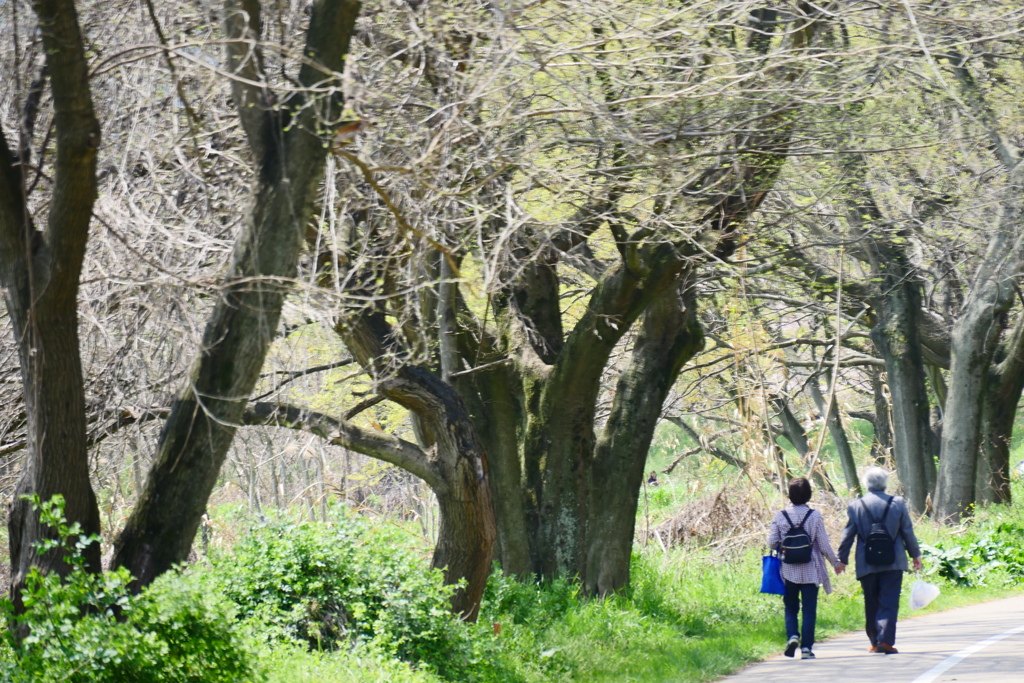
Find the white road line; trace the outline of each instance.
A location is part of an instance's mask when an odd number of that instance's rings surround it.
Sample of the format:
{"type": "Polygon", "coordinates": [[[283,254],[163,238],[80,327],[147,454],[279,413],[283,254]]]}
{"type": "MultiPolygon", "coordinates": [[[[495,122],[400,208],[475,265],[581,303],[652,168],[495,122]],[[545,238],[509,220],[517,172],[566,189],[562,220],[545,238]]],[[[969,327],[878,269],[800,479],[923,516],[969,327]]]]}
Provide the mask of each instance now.
{"type": "Polygon", "coordinates": [[[981,641],[949,657],[915,679],[912,683],[931,683],[942,674],[963,660],[979,651],[1016,634],[1024,632],[1024,624],[1001,634],[981,641]]]}

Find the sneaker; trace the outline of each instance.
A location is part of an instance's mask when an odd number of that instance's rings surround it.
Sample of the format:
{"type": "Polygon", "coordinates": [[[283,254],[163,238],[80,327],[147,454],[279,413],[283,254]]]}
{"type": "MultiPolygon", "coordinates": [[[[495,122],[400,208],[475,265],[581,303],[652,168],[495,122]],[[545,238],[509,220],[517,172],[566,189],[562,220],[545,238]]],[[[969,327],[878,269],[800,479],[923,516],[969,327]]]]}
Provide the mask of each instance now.
{"type": "Polygon", "coordinates": [[[795,653],[799,646],[799,638],[796,636],[791,636],[787,644],[783,654],[787,657],[793,657],[795,653]]]}
{"type": "Polygon", "coordinates": [[[801,649],[801,659],[804,660],[815,659],[815,655],[811,649],[812,648],[805,647],[801,649]]]}

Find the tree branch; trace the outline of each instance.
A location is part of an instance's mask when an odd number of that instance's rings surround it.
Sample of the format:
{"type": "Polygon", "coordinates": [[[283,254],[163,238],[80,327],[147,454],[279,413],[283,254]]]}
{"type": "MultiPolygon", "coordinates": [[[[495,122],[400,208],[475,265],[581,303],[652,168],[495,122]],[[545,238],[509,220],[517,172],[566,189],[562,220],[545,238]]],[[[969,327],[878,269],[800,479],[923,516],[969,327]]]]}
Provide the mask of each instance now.
{"type": "Polygon", "coordinates": [[[310,432],[324,439],[331,444],[342,446],[359,453],[392,464],[417,476],[435,491],[444,486],[443,482],[431,466],[426,453],[415,444],[379,431],[362,428],[347,421],[334,418],[321,413],[290,405],[262,402],[248,406],[243,415],[243,424],[277,426],[310,432]]]}
{"type": "Polygon", "coordinates": [[[299,378],[313,374],[347,366],[355,361],[352,358],[313,367],[298,371],[279,371],[273,374],[279,375],[283,374],[288,376],[273,389],[259,396],[253,398],[252,401],[259,401],[279,391],[285,385],[299,378]]]}
{"type": "Polygon", "coordinates": [[[231,88],[235,106],[256,159],[263,165],[267,152],[267,136],[271,129],[272,119],[270,112],[275,102],[268,89],[252,85],[264,81],[263,58],[258,46],[261,30],[260,5],[258,0],[228,0],[225,4],[225,31],[228,41],[226,48],[229,71],[240,78],[231,78],[231,88]]]}
{"type": "Polygon", "coordinates": [[[704,439],[687,423],[681,417],[674,416],[664,418],[684,430],[700,447],[704,451],[728,464],[736,467],[742,470],[746,470],[749,466],[749,464],[718,447],[704,439]]]}

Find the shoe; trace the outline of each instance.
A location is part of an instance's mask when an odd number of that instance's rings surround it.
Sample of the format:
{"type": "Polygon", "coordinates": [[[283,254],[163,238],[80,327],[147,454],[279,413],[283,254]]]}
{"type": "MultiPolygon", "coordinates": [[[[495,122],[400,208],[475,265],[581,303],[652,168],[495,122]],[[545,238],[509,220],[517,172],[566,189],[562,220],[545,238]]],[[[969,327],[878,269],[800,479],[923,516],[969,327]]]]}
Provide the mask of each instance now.
{"type": "Polygon", "coordinates": [[[867,648],[868,653],[881,653],[881,652],[876,645],[872,645],[867,648]]]}
{"type": "Polygon", "coordinates": [[[801,649],[801,659],[803,660],[816,659],[815,655],[811,649],[812,648],[805,647],[801,649]]]}
{"type": "Polygon", "coordinates": [[[792,636],[787,643],[784,653],[785,656],[792,658],[799,646],[799,638],[796,636],[792,636]]]}
{"type": "Polygon", "coordinates": [[[881,652],[887,654],[898,654],[898,650],[891,645],[883,642],[878,642],[876,649],[877,652],[881,652]]]}

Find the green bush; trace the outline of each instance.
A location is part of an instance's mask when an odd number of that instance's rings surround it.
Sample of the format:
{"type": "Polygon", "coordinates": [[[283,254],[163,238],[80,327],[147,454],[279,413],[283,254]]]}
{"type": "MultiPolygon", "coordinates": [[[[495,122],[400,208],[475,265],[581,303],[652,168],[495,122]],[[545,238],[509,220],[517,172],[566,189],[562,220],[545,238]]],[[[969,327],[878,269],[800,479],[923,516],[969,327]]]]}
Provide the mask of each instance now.
{"type": "Polygon", "coordinates": [[[980,511],[958,540],[944,539],[930,545],[922,544],[923,554],[929,565],[928,573],[940,576],[959,586],[977,586],[985,584],[991,573],[998,571],[999,578],[1007,582],[1024,581],[1024,518],[1018,508],[999,506],[991,506],[980,511]]]}
{"type": "Polygon", "coordinates": [[[931,562],[926,574],[936,574],[955,584],[965,586],[983,585],[988,573],[1002,566],[1000,559],[1003,549],[1001,543],[994,541],[988,536],[969,543],[960,544],[949,541],[940,541],[933,545],[921,544],[922,556],[931,562]]]}
{"type": "Polygon", "coordinates": [[[225,683],[252,679],[251,655],[232,630],[233,620],[227,603],[203,592],[191,579],[170,572],[136,597],[127,590],[131,577],[125,569],[95,574],[85,570],[82,549],[99,538],[82,536],[78,524],[68,525],[63,516],[63,499],[58,496],[46,503],[33,499],[42,521],[54,530],[57,538],[36,543],[37,552],[65,551],[71,570],[67,577],[30,571],[22,595],[24,610],[17,615],[10,600],[0,602],[7,619],[26,637],[18,639],[10,629],[3,633],[8,655],[0,663],[3,680],[13,683],[107,683],[225,683]]]}
{"type": "Polygon", "coordinates": [[[481,612],[514,624],[529,624],[538,629],[545,628],[551,623],[560,619],[580,602],[580,588],[578,584],[563,577],[559,577],[545,584],[522,581],[504,575],[496,564],[489,578],[483,599],[481,612]]]}
{"type": "Polygon", "coordinates": [[[241,617],[264,627],[270,641],[298,641],[315,650],[331,650],[358,644],[421,665],[447,679],[462,680],[486,678],[488,640],[481,630],[461,622],[450,613],[450,597],[454,588],[443,584],[441,572],[423,570],[423,559],[401,549],[401,541],[396,535],[379,530],[372,532],[357,518],[339,518],[334,524],[270,522],[256,526],[231,554],[215,561],[210,580],[237,605],[241,617]]]}

